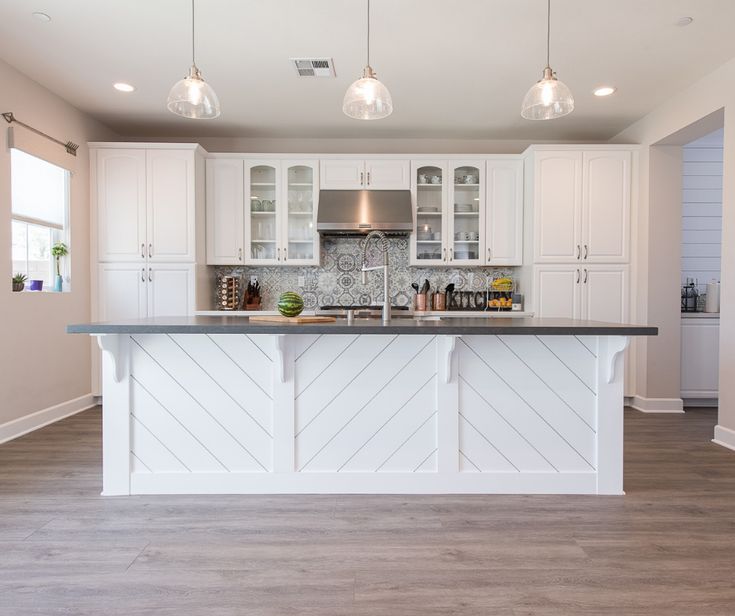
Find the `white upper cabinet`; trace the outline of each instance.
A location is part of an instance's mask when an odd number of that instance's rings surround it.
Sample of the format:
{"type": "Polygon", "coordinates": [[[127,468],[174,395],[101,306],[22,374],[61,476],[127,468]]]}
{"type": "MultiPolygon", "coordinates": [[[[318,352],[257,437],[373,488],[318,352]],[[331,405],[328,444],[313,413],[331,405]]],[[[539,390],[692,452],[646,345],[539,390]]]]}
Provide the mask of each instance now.
{"type": "Polygon", "coordinates": [[[101,148],[96,151],[96,165],[98,260],[102,262],[194,262],[196,258],[196,210],[195,151],[183,149],[113,149],[101,148]]]}
{"type": "Polygon", "coordinates": [[[522,265],[523,256],[523,163],[519,160],[492,160],[487,162],[486,185],[484,249],[485,261],[487,265],[507,266],[522,265]]]}
{"type": "Polygon", "coordinates": [[[142,150],[114,149],[101,149],[95,151],[96,161],[96,186],[97,214],[98,259],[105,262],[145,261],[147,248],[146,233],[146,152],[142,150]]]}
{"type": "Polygon", "coordinates": [[[627,151],[590,151],[583,154],[582,259],[594,263],[622,263],[629,261],[629,247],[631,199],[631,153],[627,151]]]}
{"type": "Polygon", "coordinates": [[[195,206],[196,201],[194,153],[186,150],[148,150],[146,154],[147,212],[147,239],[149,260],[159,262],[193,262],[196,257],[195,206]]]}
{"type": "Polygon", "coordinates": [[[235,265],[243,263],[244,253],[244,161],[240,159],[207,159],[206,164],[206,199],[207,265],[235,265]]]}
{"type": "Polygon", "coordinates": [[[536,262],[567,262],[577,260],[581,254],[582,178],[582,161],[583,155],[581,151],[568,151],[552,152],[542,151],[535,154],[534,171],[534,257],[536,262]]]}
{"type": "Polygon", "coordinates": [[[374,159],[365,161],[365,183],[364,188],[375,190],[394,190],[409,189],[410,185],[410,162],[407,160],[386,160],[374,159]]]}
{"type": "Polygon", "coordinates": [[[369,189],[373,190],[410,189],[410,164],[408,160],[374,159],[325,159],[320,161],[320,188],[332,190],[369,189]]]}
{"type": "Polygon", "coordinates": [[[551,262],[626,263],[630,259],[631,171],[632,153],[628,150],[566,150],[562,151],[540,151],[535,154],[534,171],[534,258],[537,263],[551,262]]]}

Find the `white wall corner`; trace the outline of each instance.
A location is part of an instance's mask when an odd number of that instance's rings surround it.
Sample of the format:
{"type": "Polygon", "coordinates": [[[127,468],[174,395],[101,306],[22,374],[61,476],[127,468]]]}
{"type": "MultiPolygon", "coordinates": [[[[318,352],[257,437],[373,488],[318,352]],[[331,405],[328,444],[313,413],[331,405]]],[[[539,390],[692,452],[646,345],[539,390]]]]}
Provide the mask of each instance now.
{"type": "Polygon", "coordinates": [[[95,406],[99,402],[91,393],[38,411],[10,421],[0,425],[0,444],[7,442],[50,424],[95,406]]]}
{"type": "Polygon", "coordinates": [[[716,444],[729,449],[735,451],[735,430],[717,424],[714,429],[714,437],[711,441],[716,444]]]}
{"type": "Polygon", "coordinates": [[[684,413],[682,398],[675,398],[671,399],[665,398],[648,398],[636,395],[631,398],[630,405],[631,407],[641,412],[650,413],[684,413]]]}

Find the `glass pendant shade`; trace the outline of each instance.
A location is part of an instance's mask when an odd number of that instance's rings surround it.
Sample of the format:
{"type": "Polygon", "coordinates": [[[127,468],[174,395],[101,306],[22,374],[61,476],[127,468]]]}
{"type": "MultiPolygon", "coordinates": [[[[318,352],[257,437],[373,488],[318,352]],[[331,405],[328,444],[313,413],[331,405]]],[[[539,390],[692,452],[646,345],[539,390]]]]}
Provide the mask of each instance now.
{"type": "Polygon", "coordinates": [[[521,113],[523,118],[531,120],[546,120],[558,118],[571,113],[574,109],[574,98],[569,88],[562,82],[557,79],[551,68],[547,67],[544,70],[543,78],[531,87],[523,99],[521,113]]]}
{"type": "Polygon", "coordinates": [[[373,120],[385,118],[393,112],[392,98],[386,86],[378,80],[376,75],[369,65],[364,70],[362,78],[352,83],[345,94],[343,102],[343,112],[351,118],[363,120],[373,120]]]}
{"type": "Polygon", "coordinates": [[[211,86],[204,81],[199,70],[196,66],[192,66],[187,77],[175,83],[168,95],[167,107],[171,112],[184,117],[194,119],[212,119],[217,117],[221,114],[219,99],[211,86]]]}

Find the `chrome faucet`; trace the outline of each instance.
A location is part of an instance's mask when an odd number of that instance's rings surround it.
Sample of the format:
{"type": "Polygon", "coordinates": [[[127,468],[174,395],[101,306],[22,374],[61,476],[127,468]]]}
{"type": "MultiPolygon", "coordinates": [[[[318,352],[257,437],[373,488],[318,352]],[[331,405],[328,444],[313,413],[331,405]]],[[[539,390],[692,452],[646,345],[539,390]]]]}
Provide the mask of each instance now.
{"type": "Polygon", "coordinates": [[[385,233],[379,230],[372,230],[367,235],[364,241],[363,247],[362,264],[361,270],[362,274],[362,284],[367,285],[367,272],[382,269],[384,276],[384,291],[382,315],[383,322],[386,323],[391,320],[391,308],[389,292],[389,272],[388,268],[389,264],[388,250],[389,246],[388,239],[385,233]],[[374,266],[368,267],[367,262],[367,249],[371,239],[378,239],[380,242],[381,250],[383,254],[383,264],[379,266],[374,266]]]}

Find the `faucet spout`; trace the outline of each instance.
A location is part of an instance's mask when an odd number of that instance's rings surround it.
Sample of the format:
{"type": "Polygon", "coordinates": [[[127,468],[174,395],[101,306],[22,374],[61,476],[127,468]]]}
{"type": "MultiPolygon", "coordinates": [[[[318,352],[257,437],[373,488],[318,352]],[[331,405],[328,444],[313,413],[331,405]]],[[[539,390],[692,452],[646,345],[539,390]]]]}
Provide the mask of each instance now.
{"type": "Polygon", "coordinates": [[[385,233],[379,230],[372,230],[366,237],[363,244],[362,265],[361,269],[362,275],[362,283],[367,285],[367,272],[378,269],[382,269],[384,273],[384,291],[382,315],[383,322],[389,322],[391,318],[391,313],[389,289],[389,244],[388,239],[385,233]],[[367,260],[367,251],[369,243],[373,239],[378,240],[383,254],[383,266],[368,267],[367,260]]]}

